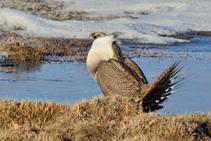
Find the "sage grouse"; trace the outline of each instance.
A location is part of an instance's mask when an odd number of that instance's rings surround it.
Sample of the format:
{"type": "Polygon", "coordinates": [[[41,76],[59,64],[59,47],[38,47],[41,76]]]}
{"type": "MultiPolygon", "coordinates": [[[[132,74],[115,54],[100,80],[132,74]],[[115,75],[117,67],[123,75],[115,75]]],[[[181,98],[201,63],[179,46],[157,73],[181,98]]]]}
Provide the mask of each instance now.
{"type": "Polygon", "coordinates": [[[108,35],[102,32],[95,32],[91,34],[94,39],[90,50],[87,57],[87,62],[86,60],[88,70],[91,75],[98,83],[102,91],[105,96],[114,95],[120,95],[129,97],[136,101],[141,105],[144,112],[154,111],[162,108],[161,103],[165,101],[172,92],[172,88],[180,82],[181,82],[181,78],[179,81],[178,74],[182,68],[179,67],[179,63],[175,63],[168,68],[162,73],[156,79],[153,83],[149,84],[143,72],[139,66],[133,61],[128,57],[123,56],[120,48],[117,43],[115,34],[108,35]]]}

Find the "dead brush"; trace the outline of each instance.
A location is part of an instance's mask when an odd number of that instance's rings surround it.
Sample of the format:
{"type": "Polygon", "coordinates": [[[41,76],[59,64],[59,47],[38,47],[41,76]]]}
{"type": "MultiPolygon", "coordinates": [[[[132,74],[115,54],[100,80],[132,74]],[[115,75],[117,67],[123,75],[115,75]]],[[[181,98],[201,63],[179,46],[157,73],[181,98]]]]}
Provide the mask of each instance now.
{"type": "Polygon", "coordinates": [[[54,38],[37,38],[37,40],[41,42],[43,49],[43,53],[50,53],[54,55],[57,54],[62,54],[66,56],[76,56],[77,54],[82,52],[83,53],[88,51],[90,46],[91,46],[91,40],[81,39],[72,39],[54,38]]]}
{"type": "Polygon", "coordinates": [[[52,56],[67,56],[77,60],[78,61],[83,61],[86,59],[87,53],[89,48],[87,47],[91,46],[91,40],[77,39],[72,39],[52,38],[40,38],[24,37],[18,36],[20,37],[15,37],[7,41],[2,42],[0,45],[0,49],[1,51],[5,51],[9,53],[9,57],[8,58],[9,60],[17,63],[32,62],[34,63],[43,61],[46,54],[52,56]]]}
{"type": "Polygon", "coordinates": [[[38,48],[33,48],[24,43],[23,43],[19,41],[15,41],[15,42],[8,43],[6,44],[2,44],[1,46],[1,50],[4,51],[8,52],[9,53],[8,60],[13,61],[17,63],[24,62],[40,62],[42,59],[42,49],[38,48]]]}
{"type": "Polygon", "coordinates": [[[37,40],[41,41],[42,42],[43,50],[42,54],[48,54],[52,56],[61,56],[59,57],[65,56],[77,61],[82,62],[84,62],[86,59],[89,48],[91,45],[91,40],[83,39],[71,39],[53,38],[38,38],[37,40]]]}
{"type": "Polygon", "coordinates": [[[26,140],[36,141],[38,140],[42,141],[55,140],[61,141],[68,140],[75,140],[79,141],[88,140],[96,141],[101,140],[115,140],[128,141],[126,140],[136,141],[140,140],[147,141],[168,140],[191,141],[201,140],[206,141],[211,140],[211,113],[203,113],[176,115],[162,115],[154,113],[143,113],[137,109],[136,105],[128,98],[118,96],[116,97],[109,97],[95,98],[91,100],[84,100],[71,106],[52,103],[46,103],[22,101],[23,102],[7,101],[0,101],[0,140],[4,140],[9,141],[13,140],[17,141],[26,140]]]}
{"type": "Polygon", "coordinates": [[[9,53],[9,60],[17,63],[32,62],[40,62],[44,60],[45,60],[46,55],[48,57],[53,57],[55,56],[62,57],[64,56],[69,58],[74,59],[77,61],[83,61],[86,59],[87,53],[91,44],[92,41],[88,39],[74,39],[54,38],[46,38],[42,37],[38,38],[36,37],[22,36],[14,34],[1,31],[0,30],[0,35],[2,35],[0,39],[0,49],[1,51],[5,51],[9,53]]]}
{"type": "Polygon", "coordinates": [[[1,105],[0,110],[0,129],[3,129],[14,128],[14,127],[26,125],[30,127],[35,124],[39,126],[40,127],[44,126],[46,123],[52,120],[56,119],[56,117],[62,114],[63,114],[69,110],[70,110],[70,107],[53,103],[47,103],[33,102],[23,101],[19,102],[11,101],[1,101],[0,104],[1,105]]]}

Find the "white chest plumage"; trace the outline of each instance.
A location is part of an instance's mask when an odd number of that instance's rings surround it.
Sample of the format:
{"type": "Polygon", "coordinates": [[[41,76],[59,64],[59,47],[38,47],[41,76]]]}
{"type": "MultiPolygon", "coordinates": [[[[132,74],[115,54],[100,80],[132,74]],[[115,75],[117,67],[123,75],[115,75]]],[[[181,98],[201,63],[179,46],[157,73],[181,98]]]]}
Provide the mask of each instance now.
{"type": "Polygon", "coordinates": [[[114,39],[113,35],[108,35],[110,36],[105,36],[95,39],[92,45],[87,57],[87,64],[88,70],[94,78],[94,75],[96,72],[97,67],[101,61],[107,61],[112,58],[113,58],[114,54],[112,47],[112,44],[115,39],[114,39]]]}

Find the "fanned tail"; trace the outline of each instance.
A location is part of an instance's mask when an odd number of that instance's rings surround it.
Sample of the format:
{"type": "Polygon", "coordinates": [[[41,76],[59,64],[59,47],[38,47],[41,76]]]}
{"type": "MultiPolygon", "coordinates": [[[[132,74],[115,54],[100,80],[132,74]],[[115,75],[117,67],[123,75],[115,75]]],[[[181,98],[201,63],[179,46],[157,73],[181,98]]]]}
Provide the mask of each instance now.
{"type": "Polygon", "coordinates": [[[160,105],[162,103],[167,99],[169,95],[173,93],[172,89],[180,84],[181,84],[182,80],[179,74],[178,76],[178,74],[181,70],[182,68],[178,65],[181,64],[179,62],[175,63],[167,69],[162,73],[160,75],[152,84],[150,84],[148,88],[144,91],[144,95],[145,95],[142,100],[142,107],[144,112],[149,112],[161,109],[164,107],[160,105]]]}

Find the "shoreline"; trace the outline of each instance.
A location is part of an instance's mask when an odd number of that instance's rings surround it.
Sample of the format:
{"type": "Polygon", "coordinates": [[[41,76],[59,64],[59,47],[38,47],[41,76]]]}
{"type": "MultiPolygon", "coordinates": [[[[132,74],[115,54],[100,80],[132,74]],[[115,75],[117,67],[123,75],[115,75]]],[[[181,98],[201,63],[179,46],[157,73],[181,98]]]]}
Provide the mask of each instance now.
{"type": "Polygon", "coordinates": [[[190,32],[180,33],[172,35],[161,35],[159,36],[167,37],[171,37],[179,39],[190,40],[195,36],[200,36],[211,37],[211,31],[192,31],[190,32]]]}
{"type": "MultiPolygon", "coordinates": [[[[12,62],[16,64],[27,62],[39,62],[58,61],[62,60],[66,62],[76,60],[74,61],[84,62],[86,59],[86,57],[92,43],[92,39],[83,39],[71,38],[67,39],[63,38],[58,38],[36,37],[22,36],[15,33],[1,31],[0,38],[0,51],[8,54],[6,58],[6,65],[2,62],[2,66],[8,66],[7,62],[12,62]]],[[[162,51],[156,50],[149,51],[153,48],[155,49],[160,47],[165,48],[165,46],[169,46],[169,44],[146,44],[138,42],[131,40],[122,39],[121,41],[124,46],[135,46],[130,50],[126,49],[125,54],[131,57],[138,57],[142,56],[147,57],[156,57],[161,58],[165,56],[168,57],[172,57],[171,53],[167,54],[162,51]]],[[[195,36],[200,36],[211,37],[211,32],[207,32],[201,31],[197,32],[191,32],[183,33],[175,35],[170,35],[168,36],[180,39],[191,40],[195,36]]],[[[183,59],[188,57],[188,54],[182,53],[180,58],[183,59]]],[[[182,42],[178,44],[183,44],[182,42]]]]}

